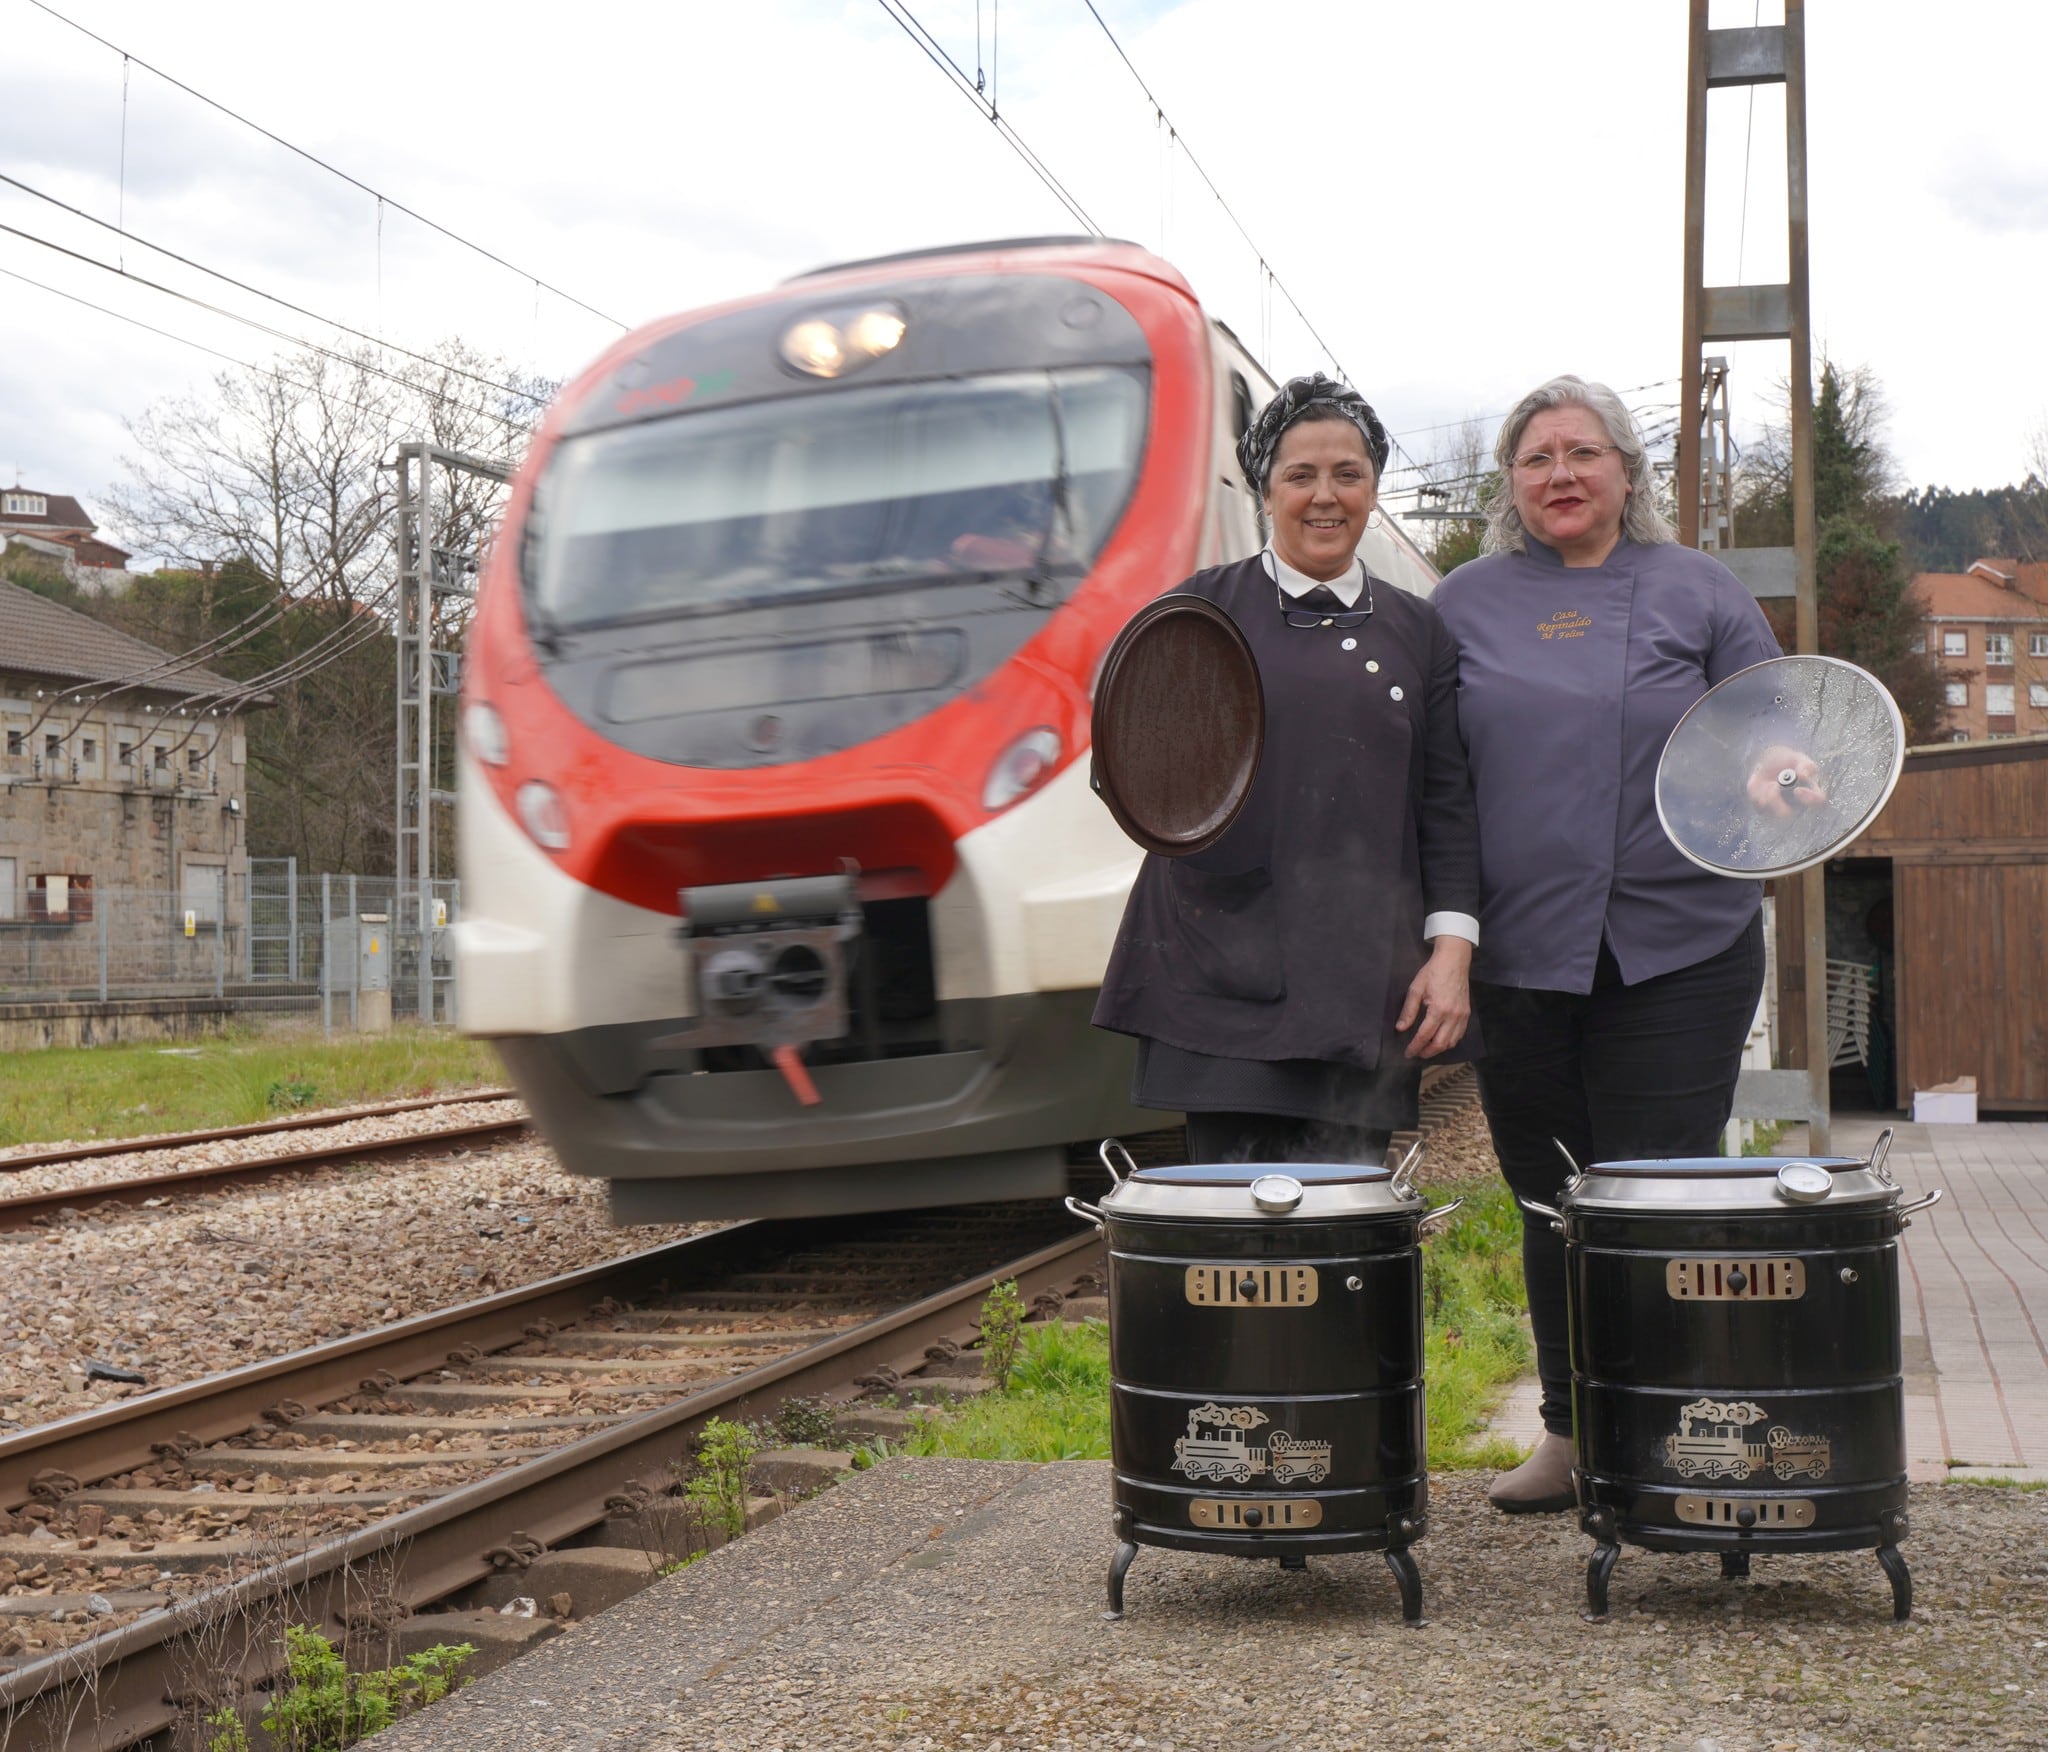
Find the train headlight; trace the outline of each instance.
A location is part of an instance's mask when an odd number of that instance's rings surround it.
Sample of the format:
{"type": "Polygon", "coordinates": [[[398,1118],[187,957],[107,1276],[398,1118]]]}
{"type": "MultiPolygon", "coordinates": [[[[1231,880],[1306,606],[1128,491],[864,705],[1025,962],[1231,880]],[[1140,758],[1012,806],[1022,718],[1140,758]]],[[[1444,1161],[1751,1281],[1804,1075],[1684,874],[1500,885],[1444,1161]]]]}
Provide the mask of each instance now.
{"type": "Polygon", "coordinates": [[[859,307],[841,307],[843,312],[807,317],[791,325],[782,336],[779,355],[787,365],[806,374],[827,379],[842,376],[896,349],[907,331],[907,317],[894,303],[882,302],[859,307]]]}
{"type": "Polygon", "coordinates": [[[1063,751],[1059,734],[1050,727],[1040,726],[1028,732],[1006,748],[993,765],[984,787],[983,807],[991,811],[1003,809],[1034,790],[1052,771],[1063,751]]]}
{"type": "Polygon", "coordinates": [[[571,838],[567,812],[558,793],[543,781],[531,780],[520,786],[515,799],[516,812],[523,827],[537,844],[552,851],[562,851],[569,847],[571,838]]]}
{"type": "Polygon", "coordinates": [[[487,702],[475,701],[465,710],[463,721],[470,748],[477,758],[490,766],[502,768],[509,760],[509,738],[501,715],[487,702]]]}

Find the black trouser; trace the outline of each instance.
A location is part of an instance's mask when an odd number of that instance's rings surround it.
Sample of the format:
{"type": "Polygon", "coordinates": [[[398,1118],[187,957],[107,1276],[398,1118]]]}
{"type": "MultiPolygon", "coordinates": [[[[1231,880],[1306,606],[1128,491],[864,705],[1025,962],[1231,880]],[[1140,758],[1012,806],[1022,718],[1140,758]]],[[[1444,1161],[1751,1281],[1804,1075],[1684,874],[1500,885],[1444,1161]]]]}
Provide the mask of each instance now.
{"type": "MultiPolygon", "coordinates": [[[[1473,982],[1471,994],[1485,1049],[1477,1068],[1482,1101],[1502,1172],[1516,1196],[1556,1207],[1567,1171],[1554,1139],[1580,1164],[1648,1157],[1719,1156],[1743,1049],[1761,995],[1764,958],[1760,915],[1728,949],[1699,963],[1628,987],[1604,941],[1589,995],[1473,982]]],[[[1541,1416],[1546,1430],[1567,1435],[1572,1431],[1564,1243],[1545,1219],[1524,1213],[1523,1259],[1542,1390],[1541,1416]]]]}
{"type": "Polygon", "coordinates": [[[1384,1163],[1391,1132],[1320,1120],[1252,1112],[1190,1112],[1187,1116],[1189,1158],[1191,1162],[1326,1163],[1358,1163],[1376,1167],[1384,1163]]]}

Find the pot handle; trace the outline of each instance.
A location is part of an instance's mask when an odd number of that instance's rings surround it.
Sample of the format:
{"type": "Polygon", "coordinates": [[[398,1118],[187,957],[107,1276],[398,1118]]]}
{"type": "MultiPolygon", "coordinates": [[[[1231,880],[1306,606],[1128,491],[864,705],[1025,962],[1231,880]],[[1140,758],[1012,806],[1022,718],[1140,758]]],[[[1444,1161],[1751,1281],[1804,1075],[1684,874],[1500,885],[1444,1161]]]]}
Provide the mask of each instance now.
{"type": "Polygon", "coordinates": [[[1090,1223],[1099,1230],[1104,1229],[1104,1217],[1099,1208],[1088,1204],[1072,1196],[1067,1196],[1063,1201],[1066,1209],[1074,1215],[1090,1223]]]}
{"type": "Polygon", "coordinates": [[[1524,1211],[1547,1220],[1554,1231],[1560,1233],[1564,1233],[1564,1224],[1561,1211],[1553,1207],[1518,1196],[1517,1201],[1524,1211]]]}
{"type": "Polygon", "coordinates": [[[1575,1191],[1584,1180],[1584,1171],[1576,1161],[1562,1140],[1553,1137],[1552,1143],[1564,1161],[1569,1171],[1564,1190],[1575,1191]]]}
{"type": "Polygon", "coordinates": [[[1120,1139],[1110,1138],[1104,1140],[1099,1147],[1099,1157],[1114,1183],[1120,1185],[1129,1176],[1137,1173],[1137,1165],[1120,1139]],[[1113,1159],[1112,1153],[1122,1161],[1124,1172],[1119,1172],[1117,1161],[1113,1159]]]}
{"type": "Polygon", "coordinates": [[[1915,1213],[1928,1208],[1939,1202],[1944,1195],[1943,1189],[1936,1189],[1917,1199],[1899,1206],[1899,1213],[1902,1228],[1909,1226],[1910,1217],[1915,1213]]]}
{"type": "Polygon", "coordinates": [[[1410,1146],[1393,1171],[1391,1186],[1396,1195],[1404,1198],[1410,1196],[1415,1190],[1413,1171],[1424,1150],[1424,1141],[1418,1137],[1410,1146]]]}
{"type": "Polygon", "coordinates": [[[1886,1126],[1881,1131],[1872,1149],[1869,1165],[1871,1173],[1885,1185],[1893,1187],[1897,1183],[1885,1165],[1894,1140],[1894,1128],[1886,1126]]]}
{"type": "Polygon", "coordinates": [[[1451,1200],[1442,1205],[1434,1207],[1425,1212],[1419,1221],[1418,1230],[1435,1219],[1448,1216],[1460,1208],[1465,1201],[1462,1196],[1451,1200]]]}

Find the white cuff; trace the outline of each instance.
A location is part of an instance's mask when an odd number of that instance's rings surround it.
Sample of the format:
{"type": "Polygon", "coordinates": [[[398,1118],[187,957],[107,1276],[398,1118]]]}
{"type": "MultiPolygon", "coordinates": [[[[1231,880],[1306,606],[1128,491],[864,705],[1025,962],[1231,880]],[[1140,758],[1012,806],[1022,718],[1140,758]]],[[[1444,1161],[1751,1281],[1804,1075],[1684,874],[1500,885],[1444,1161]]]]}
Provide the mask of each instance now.
{"type": "Polygon", "coordinates": [[[1421,933],[1426,941],[1442,935],[1460,938],[1476,946],[1479,941],[1479,922],[1474,916],[1458,912],[1444,911],[1430,914],[1425,919],[1421,933]]]}

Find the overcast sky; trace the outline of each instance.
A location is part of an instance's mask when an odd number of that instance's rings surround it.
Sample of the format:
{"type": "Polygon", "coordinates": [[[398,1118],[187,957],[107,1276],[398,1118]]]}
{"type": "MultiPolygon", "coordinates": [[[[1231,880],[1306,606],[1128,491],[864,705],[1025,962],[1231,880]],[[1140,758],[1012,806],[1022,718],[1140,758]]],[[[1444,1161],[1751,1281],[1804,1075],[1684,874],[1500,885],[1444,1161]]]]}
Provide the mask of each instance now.
{"type": "MultiPolygon", "coordinates": [[[[419,348],[452,334],[552,378],[578,369],[627,324],[763,287],[821,262],[967,239],[1072,231],[1077,224],[875,0],[586,0],[579,6],[366,0],[339,9],[224,0],[56,0],[64,16],[513,264],[499,268],[221,114],[25,0],[0,0],[0,172],[128,230],[124,239],[0,183],[0,221],[288,331],[332,344],[335,332],[151,253],[143,238],[340,322],[419,348]]],[[[1651,412],[1675,399],[1679,346],[1686,0],[1096,0],[1151,90],[1341,364],[1415,456],[1427,456],[1439,423],[1498,414],[1532,383],[1566,369],[1609,381],[1651,412]]],[[[2036,0],[1813,0],[1808,25],[1814,325],[1835,359],[1875,369],[1894,409],[1890,436],[1905,482],[1966,487],[2018,480],[2048,409],[2048,152],[2040,112],[2048,10],[2036,0]]],[[[1207,194],[1081,0],[908,0],[956,62],[989,75],[1004,114],[1102,229],[1162,250],[1279,375],[1330,364],[1276,293],[1269,319],[1254,256],[1207,194]]],[[[131,448],[123,423],[156,398],[203,391],[222,359],[267,360],[279,340],[0,232],[0,472],[95,503],[131,448]]],[[[1708,280],[1776,281],[1785,275],[1783,90],[1713,96],[1708,280]]],[[[1738,428],[1761,419],[1784,346],[1733,348],[1738,428]]],[[[1714,0],[1716,27],[1750,23],[1758,0],[1714,0]]]]}

